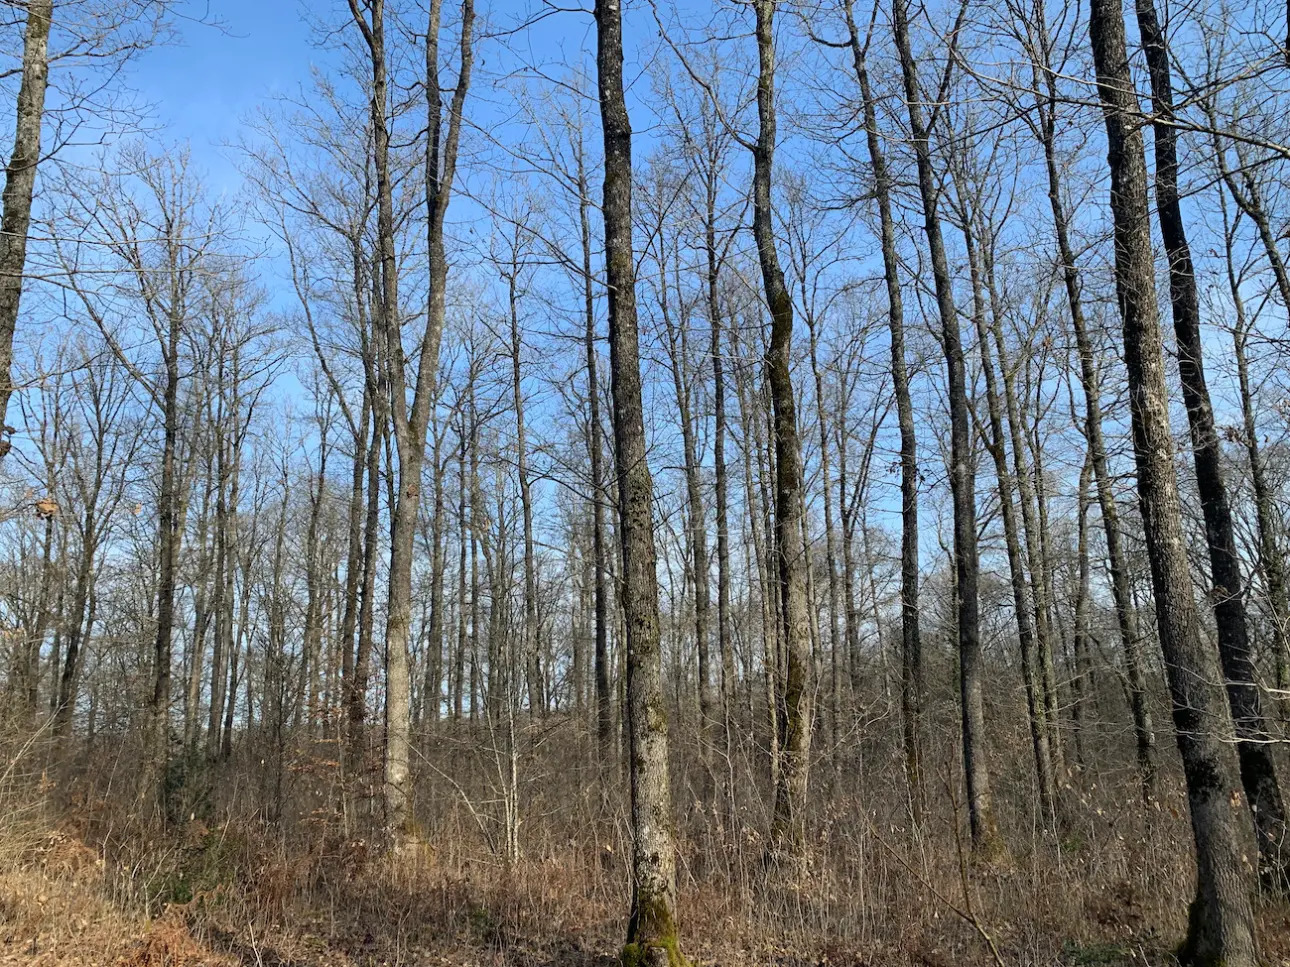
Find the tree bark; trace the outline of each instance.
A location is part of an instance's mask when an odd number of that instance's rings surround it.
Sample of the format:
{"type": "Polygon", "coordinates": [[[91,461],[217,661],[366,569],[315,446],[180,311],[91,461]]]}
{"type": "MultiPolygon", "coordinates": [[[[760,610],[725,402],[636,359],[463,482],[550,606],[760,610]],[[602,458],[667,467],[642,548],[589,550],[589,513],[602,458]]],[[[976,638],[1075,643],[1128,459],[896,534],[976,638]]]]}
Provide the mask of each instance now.
{"type": "Polygon", "coordinates": [[[1231,716],[1221,687],[1219,662],[1202,638],[1189,574],[1170,425],[1147,195],[1148,182],[1139,109],[1126,46],[1123,13],[1114,0],[1090,0],[1090,35],[1107,135],[1111,209],[1114,225],[1116,283],[1121,312],[1141,510],[1156,602],[1157,625],[1169,681],[1177,741],[1185,773],[1198,869],[1196,895],[1190,910],[1188,934],[1179,959],[1197,967],[1255,967],[1258,957],[1241,825],[1231,805],[1240,801],[1236,756],[1226,738],[1231,716]]]}
{"type": "MultiPolygon", "coordinates": [[[[688,352],[688,324],[673,319],[667,280],[668,265],[663,246],[663,226],[659,225],[660,310],[668,340],[669,361],[682,438],[683,467],[686,489],[686,534],[694,602],[694,629],[697,658],[700,757],[703,765],[703,802],[710,802],[715,792],[712,769],[713,732],[716,724],[715,699],[712,688],[713,677],[710,652],[709,619],[711,600],[709,577],[710,564],[707,540],[707,527],[700,472],[700,458],[694,419],[691,384],[686,371],[688,352]]],[[[679,279],[675,290],[680,291],[679,279]]]]}
{"type": "MultiPolygon", "coordinates": [[[[999,398],[998,379],[990,351],[981,265],[983,254],[979,254],[976,237],[976,212],[963,200],[962,227],[972,283],[973,301],[973,319],[978,334],[981,364],[985,382],[990,434],[986,447],[994,461],[1020,650],[1032,749],[1035,762],[1042,822],[1051,823],[1055,818],[1056,791],[1046,708],[1043,698],[1039,651],[1032,619],[1033,585],[1027,582],[1016,513],[1014,479],[1009,469],[1007,447],[999,398]]],[[[960,200],[967,198],[966,189],[960,184],[960,200]]],[[[1012,441],[1015,456],[1017,437],[1014,426],[1012,441]]]]}
{"type": "Polygon", "coordinates": [[[802,515],[802,460],[791,371],[791,348],[794,310],[775,246],[772,193],[774,151],[776,136],[774,20],[775,0],[754,0],[759,67],[757,93],[759,128],[753,148],[753,228],[771,325],[763,366],[772,401],[775,469],[775,556],[780,597],[778,619],[784,652],[782,703],[784,718],[779,730],[783,739],[770,836],[770,849],[796,861],[805,848],[804,820],[813,712],[810,679],[810,633],[806,579],[807,560],[802,515]]]}
{"type": "Polygon", "coordinates": [[[1250,326],[1233,257],[1232,238],[1230,230],[1227,234],[1226,254],[1229,290],[1235,314],[1233,344],[1242,414],[1242,436],[1249,464],[1251,489],[1254,495],[1259,560],[1267,590],[1267,608],[1272,626],[1277,688],[1282,694],[1281,702],[1284,716],[1286,692],[1290,687],[1290,601],[1283,559],[1281,518],[1275,500],[1275,493],[1268,480],[1264,457],[1259,441],[1255,410],[1255,400],[1250,381],[1247,348],[1250,326]]]}
{"type": "Polygon", "coordinates": [[[594,669],[596,712],[596,730],[601,760],[607,762],[612,752],[614,732],[611,679],[608,648],[608,580],[609,566],[605,525],[605,481],[596,339],[597,335],[592,257],[592,234],[590,222],[591,199],[580,135],[577,157],[577,179],[579,198],[579,219],[582,265],[584,331],[588,409],[588,446],[590,458],[592,499],[592,539],[594,562],[594,669]]]}
{"type": "Polygon", "coordinates": [[[604,146],[603,203],[613,409],[623,573],[622,604],[627,636],[627,709],[633,842],[631,911],[624,960],[633,955],[637,964],[679,966],[683,964],[676,924],[675,849],[669,776],[667,721],[661,686],[659,612],[652,505],[652,483],[647,458],[640,370],[633,247],[631,127],[624,94],[621,0],[596,0],[597,73],[604,146]]]}
{"type": "Polygon", "coordinates": [[[1084,432],[1088,442],[1107,551],[1107,562],[1119,633],[1122,642],[1139,769],[1145,799],[1155,795],[1157,773],[1154,728],[1147,700],[1141,637],[1133,604],[1119,518],[1103,434],[1102,409],[1096,351],[1089,333],[1083,307],[1080,273],[1071,241],[1068,216],[1062,193],[1062,179],[1057,157],[1056,122],[1058,98],[1054,73],[1049,65],[1050,43],[1041,5],[1035,6],[1038,42],[1043,64],[1033,64],[1032,76],[1039,119],[1038,131],[1044,152],[1048,192],[1063,279],[1080,366],[1080,380],[1085,402],[1084,432]]]}
{"type": "Polygon", "coordinates": [[[511,265],[507,276],[512,366],[512,403],[515,413],[517,441],[516,466],[521,498],[524,552],[524,619],[521,649],[525,664],[531,715],[544,714],[546,710],[546,696],[544,691],[538,645],[537,585],[531,484],[528,461],[521,360],[522,342],[520,332],[518,283],[517,275],[520,268],[517,250],[515,263],[511,265]]]}
{"type": "Polygon", "coordinates": [[[443,443],[446,430],[445,426],[437,430],[432,458],[434,469],[434,500],[430,528],[431,552],[431,584],[426,647],[427,651],[422,700],[421,721],[423,730],[439,721],[443,698],[444,658],[444,586],[446,567],[446,505],[445,484],[448,459],[443,452],[443,443]]]}
{"type": "Polygon", "coordinates": [[[901,442],[901,576],[902,670],[901,697],[905,771],[914,822],[921,821],[923,797],[921,754],[921,728],[924,679],[919,620],[918,485],[917,438],[906,360],[903,299],[900,288],[899,261],[891,195],[892,179],[883,149],[865,56],[866,48],[856,27],[851,1],[845,5],[849,43],[862,99],[867,148],[874,181],[874,198],[878,208],[884,280],[887,297],[891,368],[901,442]]]}
{"type": "Polygon", "coordinates": [[[41,159],[41,136],[49,68],[48,46],[53,12],[53,0],[28,0],[20,83],[17,100],[14,144],[6,168],[0,215],[0,459],[10,446],[6,420],[8,403],[13,392],[12,377],[13,343],[23,286],[31,211],[37,167],[41,159]]]}
{"type": "Polygon", "coordinates": [[[954,514],[954,543],[964,771],[966,778],[971,836],[974,849],[985,855],[999,851],[1001,844],[993,812],[984,741],[983,660],[979,626],[978,558],[973,457],[971,447],[964,357],[948,260],[944,244],[939,213],[939,191],[931,153],[930,133],[924,118],[917,68],[909,38],[907,0],[893,0],[893,30],[899,55],[918,172],[918,179],[941,328],[941,340],[947,367],[947,389],[951,426],[950,476],[954,514]]]}
{"type": "Polygon", "coordinates": [[[152,724],[152,767],[158,802],[165,799],[165,765],[168,757],[171,686],[171,664],[179,532],[177,451],[179,436],[179,336],[181,324],[172,312],[163,350],[164,382],[162,393],[163,440],[158,498],[158,575],[153,667],[154,686],[151,704],[152,724]]]}
{"type": "Polygon", "coordinates": [[[378,274],[373,316],[386,367],[384,374],[398,465],[398,487],[391,514],[391,540],[386,628],[385,832],[397,843],[410,831],[409,751],[411,723],[409,649],[411,622],[411,571],[428,426],[435,396],[440,344],[446,311],[447,263],[444,240],[444,221],[451,196],[463,109],[472,67],[474,0],[463,0],[459,44],[459,70],[444,132],[439,73],[441,0],[430,2],[425,40],[425,70],[423,88],[427,109],[425,192],[427,224],[428,289],[425,323],[410,410],[407,401],[401,311],[399,303],[392,174],[390,168],[390,126],[386,119],[387,95],[384,0],[367,0],[370,19],[350,0],[351,11],[370,52],[372,81],[371,120],[375,134],[374,165],[376,175],[378,274]]]}
{"type": "Polygon", "coordinates": [[[1161,235],[1168,258],[1173,325],[1176,338],[1180,379],[1189,423],[1197,485],[1206,531],[1220,659],[1235,728],[1240,775],[1257,835],[1262,874],[1283,889],[1290,888],[1286,860],[1281,856],[1286,838],[1286,815],[1263,713],[1257,671],[1249,637],[1240,562],[1233,527],[1230,502],[1222,470],[1222,454],[1204,368],[1199,294],[1179,196],[1177,144],[1168,46],[1152,0],[1134,0],[1152,90],[1156,206],[1161,235]]]}

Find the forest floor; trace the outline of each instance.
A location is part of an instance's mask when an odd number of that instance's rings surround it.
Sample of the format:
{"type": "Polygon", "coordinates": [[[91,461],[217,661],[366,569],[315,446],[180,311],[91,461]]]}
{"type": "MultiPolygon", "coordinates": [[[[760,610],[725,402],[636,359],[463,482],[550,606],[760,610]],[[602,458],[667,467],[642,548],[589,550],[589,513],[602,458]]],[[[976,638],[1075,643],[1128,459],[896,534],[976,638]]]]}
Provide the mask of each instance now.
{"type": "MultiPolygon", "coordinates": [[[[340,890],[300,889],[309,871],[279,869],[267,863],[232,874],[212,864],[180,883],[173,880],[178,849],[111,859],[66,826],[32,830],[20,842],[7,844],[0,871],[0,964],[27,967],[413,967],[612,967],[622,929],[621,912],[605,904],[569,901],[556,877],[473,884],[407,860],[405,870],[360,871],[340,890]],[[167,880],[172,895],[188,897],[185,902],[141,903],[143,885],[167,880]]],[[[1074,942],[1058,936],[1020,939],[1024,931],[966,923],[948,899],[935,928],[852,949],[821,932],[777,936],[773,928],[714,920],[701,912],[702,898],[683,898],[682,912],[692,927],[685,936],[686,952],[696,966],[853,967],[1057,964],[1075,967],[1170,964],[1172,960],[1165,940],[1151,927],[1106,924],[1107,942],[1074,942]]],[[[1264,952],[1269,964],[1290,964],[1290,913],[1279,905],[1261,912],[1264,952]]],[[[1133,898],[1108,896],[1100,909],[1129,923],[1135,915],[1133,898]]],[[[201,830],[194,835],[210,845],[213,831],[201,830]]]]}

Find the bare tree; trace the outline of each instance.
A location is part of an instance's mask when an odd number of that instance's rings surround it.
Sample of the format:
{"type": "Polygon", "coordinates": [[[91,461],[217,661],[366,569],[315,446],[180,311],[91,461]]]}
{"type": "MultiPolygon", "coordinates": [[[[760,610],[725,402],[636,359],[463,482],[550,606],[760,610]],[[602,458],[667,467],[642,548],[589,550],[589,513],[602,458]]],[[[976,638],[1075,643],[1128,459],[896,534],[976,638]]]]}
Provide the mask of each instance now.
{"type": "Polygon", "coordinates": [[[386,634],[386,678],[385,817],[387,831],[396,839],[405,835],[409,818],[410,680],[408,648],[410,638],[412,554],[420,499],[421,479],[445,314],[448,267],[443,225],[453,188],[463,114],[473,63],[474,11],[473,0],[463,0],[460,21],[458,73],[446,117],[441,98],[439,54],[442,0],[432,0],[428,11],[423,88],[427,112],[425,179],[429,280],[428,297],[410,409],[408,405],[395,233],[388,105],[385,0],[367,0],[362,10],[358,0],[350,0],[351,11],[371,58],[371,114],[374,137],[377,206],[378,284],[374,286],[375,332],[379,341],[399,474],[391,528],[390,574],[386,634]]]}
{"type": "Polygon", "coordinates": [[[771,330],[763,361],[774,412],[775,504],[774,541],[780,609],[776,617],[784,645],[783,719],[780,724],[781,754],[771,831],[771,849],[796,859],[803,852],[805,835],[802,817],[807,791],[812,722],[812,697],[805,538],[802,519],[803,481],[801,451],[790,365],[793,324],[793,305],[776,249],[772,207],[773,163],[776,138],[774,0],[758,0],[754,5],[759,68],[757,85],[758,133],[752,148],[754,163],[753,189],[754,231],[766,302],[771,316],[771,330]]]}
{"type": "Polygon", "coordinates": [[[1181,384],[1190,427],[1194,462],[1209,554],[1219,654],[1236,731],[1240,776],[1256,830],[1262,871],[1273,880],[1290,887],[1282,851],[1286,836],[1286,815],[1263,714],[1254,656],[1247,625],[1243,581],[1232,521],[1231,507],[1222,467],[1222,456],[1204,366],[1199,292],[1179,196],[1178,135],[1171,124],[1174,114],[1169,48],[1152,0],[1136,0],[1135,6],[1152,92],[1156,211],[1168,261],[1171,304],[1181,384]]]}
{"type": "MultiPolygon", "coordinates": [[[[950,476],[954,511],[954,551],[960,671],[963,753],[972,841],[977,850],[988,854],[1002,847],[993,813],[984,741],[984,714],[978,583],[979,576],[974,471],[971,449],[964,355],[948,259],[943,238],[939,208],[940,191],[931,152],[931,123],[943,115],[937,110],[930,124],[923,115],[924,98],[909,35],[908,9],[905,0],[893,0],[893,30],[899,57],[918,174],[918,181],[941,329],[941,341],[947,368],[947,391],[951,424],[950,476]]],[[[941,103],[952,69],[955,56],[951,50],[936,103],[941,103]]],[[[962,4],[949,38],[950,45],[956,44],[966,5],[962,4]]]]}
{"type": "Polygon", "coordinates": [[[616,465],[618,469],[619,536],[622,550],[621,598],[627,637],[627,710],[632,827],[632,904],[624,960],[645,965],[682,965],[676,918],[675,850],[669,777],[667,717],[662,702],[660,640],[651,476],[647,458],[642,399],[632,234],[632,179],[631,126],[623,89],[622,9],[619,0],[597,0],[595,7],[597,34],[597,76],[604,146],[603,215],[609,307],[609,331],[616,465]]]}
{"type": "Polygon", "coordinates": [[[14,333],[21,299],[33,195],[37,168],[41,155],[41,135],[49,67],[49,40],[53,11],[53,0],[32,0],[27,6],[27,11],[14,143],[7,165],[0,217],[0,430],[6,434],[3,448],[7,449],[7,429],[3,426],[12,389],[11,378],[14,333]]]}
{"type": "Polygon", "coordinates": [[[919,614],[918,477],[917,439],[905,347],[904,303],[902,298],[895,222],[892,203],[892,179],[882,141],[866,57],[872,37],[872,26],[862,39],[854,19],[853,4],[848,0],[844,7],[850,51],[861,96],[866,142],[873,181],[873,196],[878,209],[884,282],[887,296],[892,378],[900,431],[902,531],[901,576],[902,672],[902,713],[906,774],[914,820],[920,819],[923,796],[921,754],[921,724],[924,681],[919,614]]]}
{"type": "Polygon", "coordinates": [[[90,288],[78,281],[72,286],[87,317],[100,330],[112,352],[152,404],[160,424],[161,437],[157,511],[158,572],[151,708],[152,777],[160,791],[168,749],[177,572],[186,506],[182,493],[185,454],[183,386],[189,376],[190,340],[210,297],[210,286],[221,265],[214,248],[222,230],[219,209],[206,210],[184,154],[153,158],[140,150],[130,149],[119,159],[130,175],[104,174],[93,199],[80,195],[69,221],[78,225],[82,244],[59,246],[63,269],[73,281],[94,277],[80,274],[83,260],[106,252],[110,283],[90,288]],[[155,362],[140,363],[133,347],[139,337],[156,342],[155,362]],[[138,334],[127,329],[136,317],[141,321],[138,334]]]}
{"type": "Polygon", "coordinates": [[[1217,657],[1202,638],[1188,570],[1169,421],[1147,193],[1148,182],[1138,104],[1129,65],[1122,10],[1104,0],[1095,0],[1090,7],[1090,34],[1106,128],[1115,239],[1115,276],[1122,317],[1141,510],[1151,568],[1158,628],[1169,680],[1176,737],[1185,772],[1198,869],[1196,897],[1192,904],[1182,961],[1199,965],[1223,963],[1251,967],[1258,962],[1254,924],[1242,855],[1242,838],[1231,805],[1239,799],[1236,754],[1224,737],[1230,714],[1223,694],[1217,657]]]}

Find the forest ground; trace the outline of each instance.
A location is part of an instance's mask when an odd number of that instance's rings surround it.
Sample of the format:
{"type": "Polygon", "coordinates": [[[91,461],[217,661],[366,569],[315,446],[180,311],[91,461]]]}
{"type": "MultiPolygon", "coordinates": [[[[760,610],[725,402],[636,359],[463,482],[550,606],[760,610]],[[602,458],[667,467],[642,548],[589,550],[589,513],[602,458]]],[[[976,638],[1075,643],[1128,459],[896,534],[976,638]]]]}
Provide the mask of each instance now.
{"type": "MultiPolygon", "coordinates": [[[[493,883],[460,879],[414,859],[358,875],[330,906],[278,894],[292,877],[289,870],[260,866],[184,903],[166,903],[152,913],[127,899],[130,889],[99,851],[68,831],[53,830],[8,857],[0,885],[0,963],[36,967],[283,967],[374,967],[378,965],[604,967],[616,964],[622,913],[585,900],[536,863],[493,883]]],[[[694,964],[793,967],[881,967],[885,965],[1062,964],[1086,966],[1172,963],[1167,941],[1149,923],[1149,900],[1127,894],[1112,894],[1096,905],[1095,927],[1107,940],[1078,942],[1070,937],[1087,935],[1083,903],[1073,905],[1068,930],[1039,935],[1002,919],[986,924],[999,910],[982,913],[982,926],[998,949],[997,961],[986,942],[948,908],[932,912],[916,934],[893,935],[858,949],[830,939],[826,932],[777,935],[768,926],[715,921],[702,912],[704,898],[687,891],[680,907],[687,915],[686,951],[694,964]]],[[[1283,905],[1264,905],[1261,920],[1265,956],[1270,964],[1290,963],[1290,917],[1283,905]]],[[[214,831],[189,831],[205,841],[214,831]]]]}
{"type": "MultiPolygon", "coordinates": [[[[281,967],[367,967],[433,965],[584,967],[615,965],[625,926],[628,887],[623,803],[595,791],[600,781],[565,765],[570,751],[550,745],[525,792],[524,856],[508,864],[499,858],[473,811],[495,808],[483,795],[467,804],[469,784],[459,759],[460,795],[438,782],[439,798],[423,797],[424,843],[396,855],[383,854],[337,820],[333,795],[317,784],[318,749],[290,753],[281,817],[265,815],[266,760],[238,759],[205,786],[207,800],[159,829],[156,818],[123,793],[130,770],[114,771],[103,749],[66,775],[44,766],[8,780],[0,845],[0,964],[28,967],[281,967]]],[[[686,953],[696,965],[803,967],[954,967],[958,965],[1166,965],[1183,933],[1191,876],[1190,839],[1179,777],[1165,776],[1159,800],[1145,806],[1134,797],[1131,771],[1082,777],[1082,790],[1071,789],[1062,838],[1025,828],[1026,799],[1024,746],[1000,756],[998,798],[1009,855],[986,863],[965,858],[949,811],[928,813],[924,833],[916,837],[889,803],[843,793],[844,783],[822,777],[808,867],[799,875],[766,872],[755,814],[737,830],[686,801],[691,788],[681,777],[678,794],[680,912],[686,953]]],[[[1262,898],[1258,907],[1266,963],[1290,965],[1290,903],[1262,898]]]]}

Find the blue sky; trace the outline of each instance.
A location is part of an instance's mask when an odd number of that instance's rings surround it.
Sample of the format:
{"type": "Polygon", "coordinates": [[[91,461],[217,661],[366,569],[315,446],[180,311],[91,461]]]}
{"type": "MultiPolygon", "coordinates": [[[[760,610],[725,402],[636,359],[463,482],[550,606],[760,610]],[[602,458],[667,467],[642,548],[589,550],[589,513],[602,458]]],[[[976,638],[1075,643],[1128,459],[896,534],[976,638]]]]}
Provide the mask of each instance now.
{"type": "MultiPolygon", "coordinates": [[[[130,82],[153,105],[163,140],[189,142],[197,166],[209,175],[212,188],[218,191],[235,190],[240,183],[234,153],[223,146],[236,140],[243,121],[254,109],[279,94],[292,92],[308,79],[310,66],[328,55],[313,44],[313,33],[306,19],[306,9],[317,17],[331,1],[310,5],[294,0],[212,0],[206,19],[222,26],[205,26],[190,19],[178,20],[179,42],[149,50],[136,65],[130,82]]],[[[201,16],[207,4],[192,1],[180,8],[187,18],[201,16]]]]}
{"type": "MultiPolygon", "coordinates": [[[[154,114],[162,141],[191,143],[194,161],[211,176],[211,186],[218,190],[235,189],[239,184],[234,153],[222,146],[237,139],[244,120],[260,105],[308,85],[311,65],[327,65],[332,52],[320,46],[318,24],[349,28],[347,0],[185,0],[178,9],[178,42],[148,50],[133,66],[128,83],[155,106],[154,114]]],[[[474,120],[496,100],[490,84],[521,63],[559,77],[568,63],[581,61],[582,69],[593,69],[594,30],[588,2],[583,13],[570,9],[513,35],[505,29],[524,19],[531,5],[525,0],[477,3],[478,29],[499,29],[506,38],[478,37],[472,103],[474,120]]],[[[627,67],[630,101],[649,85],[640,76],[640,44],[651,47],[656,29],[644,5],[628,14],[627,67]]],[[[650,121],[643,104],[632,112],[638,136],[645,133],[650,121]]]]}

